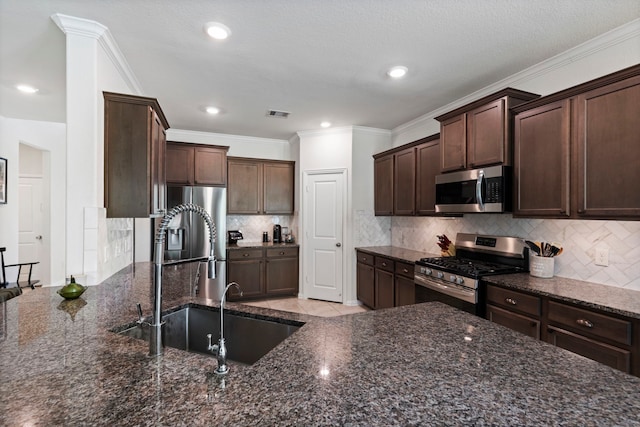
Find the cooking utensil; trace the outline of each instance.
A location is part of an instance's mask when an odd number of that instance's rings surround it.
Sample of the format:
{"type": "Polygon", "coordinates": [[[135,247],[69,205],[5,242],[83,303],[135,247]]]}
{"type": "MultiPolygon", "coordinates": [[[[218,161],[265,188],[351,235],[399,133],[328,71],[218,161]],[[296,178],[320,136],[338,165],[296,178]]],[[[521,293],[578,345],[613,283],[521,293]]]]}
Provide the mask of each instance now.
{"type": "Polygon", "coordinates": [[[541,253],[541,250],[537,243],[527,240],[525,240],[525,242],[533,252],[534,252],[538,255],[542,254],[541,253]]]}

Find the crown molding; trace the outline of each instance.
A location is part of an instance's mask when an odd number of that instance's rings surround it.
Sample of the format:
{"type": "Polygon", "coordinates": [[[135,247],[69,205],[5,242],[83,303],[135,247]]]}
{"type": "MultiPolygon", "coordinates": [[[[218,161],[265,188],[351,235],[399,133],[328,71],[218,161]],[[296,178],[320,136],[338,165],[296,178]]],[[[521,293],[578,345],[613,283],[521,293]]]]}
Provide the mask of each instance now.
{"type": "Polygon", "coordinates": [[[392,135],[398,135],[448,112],[468,104],[478,99],[491,94],[506,87],[515,87],[529,81],[581,59],[589,56],[640,35],[640,18],[639,18],[587,41],[570,49],[499,81],[446,105],[398,126],[392,129],[392,135]]]}
{"type": "Polygon", "coordinates": [[[145,94],[139,82],[110,32],[107,27],[95,21],[57,13],[50,16],[51,18],[62,31],[67,35],[73,35],[91,38],[97,40],[101,47],[129,88],[136,96],[145,94]]]}

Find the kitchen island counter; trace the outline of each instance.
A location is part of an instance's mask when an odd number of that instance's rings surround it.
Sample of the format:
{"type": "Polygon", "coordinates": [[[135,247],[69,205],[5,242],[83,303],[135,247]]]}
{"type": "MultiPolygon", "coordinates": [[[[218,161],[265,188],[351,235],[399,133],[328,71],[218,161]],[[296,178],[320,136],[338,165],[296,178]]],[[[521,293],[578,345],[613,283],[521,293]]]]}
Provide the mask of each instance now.
{"type": "MultiPolygon", "coordinates": [[[[126,268],[95,287],[90,287],[77,302],[63,300],[52,288],[40,288],[3,303],[0,348],[0,425],[182,425],[277,426],[296,425],[640,425],[640,378],[636,378],[439,303],[428,303],[330,318],[318,318],[228,303],[230,309],[306,322],[304,326],[251,367],[230,362],[231,371],[223,383],[212,374],[216,364],[214,358],[167,348],[163,357],[149,358],[147,343],[110,332],[110,328],[136,320],[135,302],[140,302],[148,315],[152,304],[152,264],[139,263],[126,268]]],[[[189,296],[189,285],[180,279],[178,267],[163,274],[165,309],[189,303],[216,306],[215,302],[189,296]]],[[[228,346],[241,337],[226,337],[228,346]]]]}

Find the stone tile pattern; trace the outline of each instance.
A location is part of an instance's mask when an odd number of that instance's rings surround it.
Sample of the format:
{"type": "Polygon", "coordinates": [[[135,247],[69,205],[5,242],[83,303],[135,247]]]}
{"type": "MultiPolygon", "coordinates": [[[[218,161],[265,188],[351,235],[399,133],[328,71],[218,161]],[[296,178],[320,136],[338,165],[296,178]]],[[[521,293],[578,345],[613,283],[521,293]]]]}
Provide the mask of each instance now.
{"type": "Polygon", "coordinates": [[[227,230],[240,230],[243,234],[243,240],[249,242],[262,242],[262,236],[264,231],[268,232],[270,241],[273,236],[273,228],[274,224],[279,224],[283,227],[288,227],[295,237],[298,237],[297,219],[297,215],[228,215],[226,224],[227,230]]]}
{"type": "Polygon", "coordinates": [[[563,253],[555,259],[555,275],[562,277],[626,288],[640,290],[640,221],[555,220],[527,219],[514,218],[509,214],[477,214],[451,219],[424,217],[391,217],[391,245],[427,252],[439,252],[436,236],[444,233],[453,241],[458,232],[513,236],[520,237],[535,241],[557,242],[564,247],[563,253]],[[609,250],[609,267],[595,266],[595,248],[605,248],[609,250]]]}
{"type": "MultiPolygon", "coordinates": [[[[0,403],[3,425],[142,425],[325,426],[343,425],[360,426],[455,425],[498,426],[529,425],[640,425],[640,379],[436,302],[327,318],[319,318],[230,303],[228,308],[258,316],[268,314],[306,322],[304,326],[251,367],[230,362],[231,373],[222,381],[211,374],[216,364],[214,358],[167,348],[163,357],[150,358],[145,342],[111,333],[107,329],[136,320],[135,301],[142,304],[144,313],[150,313],[152,265],[143,263],[127,267],[98,286],[92,287],[74,304],[67,304],[50,288],[40,288],[8,301],[2,306],[3,332],[0,348],[0,403]]],[[[180,269],[170,269],[164,277],[165,308],[191,303],[216,306],[214,302],[190,297],[188,280],[180,269]]]]}

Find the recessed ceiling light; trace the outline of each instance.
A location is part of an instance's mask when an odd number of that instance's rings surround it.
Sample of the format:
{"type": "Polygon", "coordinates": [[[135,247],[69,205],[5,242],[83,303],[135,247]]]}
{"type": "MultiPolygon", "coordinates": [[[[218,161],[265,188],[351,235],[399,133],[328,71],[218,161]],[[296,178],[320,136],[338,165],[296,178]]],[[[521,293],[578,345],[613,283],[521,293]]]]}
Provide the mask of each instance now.
{"type": "Polygon", "coordinates": [[[24,84],[15,85],[17,86],[15,87],[20,91],[24,93],[33,94],[39,91],[40,90],[32,86],[24,84]]]}
{"type": "Polygon", "coordinates": [[[390,69],[387,73],[390,77],[396,79],[401,78],[405,76],[408,70],[407,67],[403,66],[395,66],[390,69]]]}
{"type": "Polygon", "coordinates": [[[215,22],[210,22],[205,24],[204,31],[211,37],[218,40],[223,40],[227,38],[232,34],[229,28],[223,24],[215,22]]]}
{"type": "Polygon", "coordinates": [[[216,107],[210,106],[209,107],[205,107],[207,108],[205,109],[207,113],[212,115],[216,115],[220,113],[220,109],[216,107]]]}
{"type": "Polygon", "coordinates": [[[320,126],[324,128],[327,128],[331,126],[331,123],[327,121],[322,121],[324,122],[321,122],[320,126]]]}

